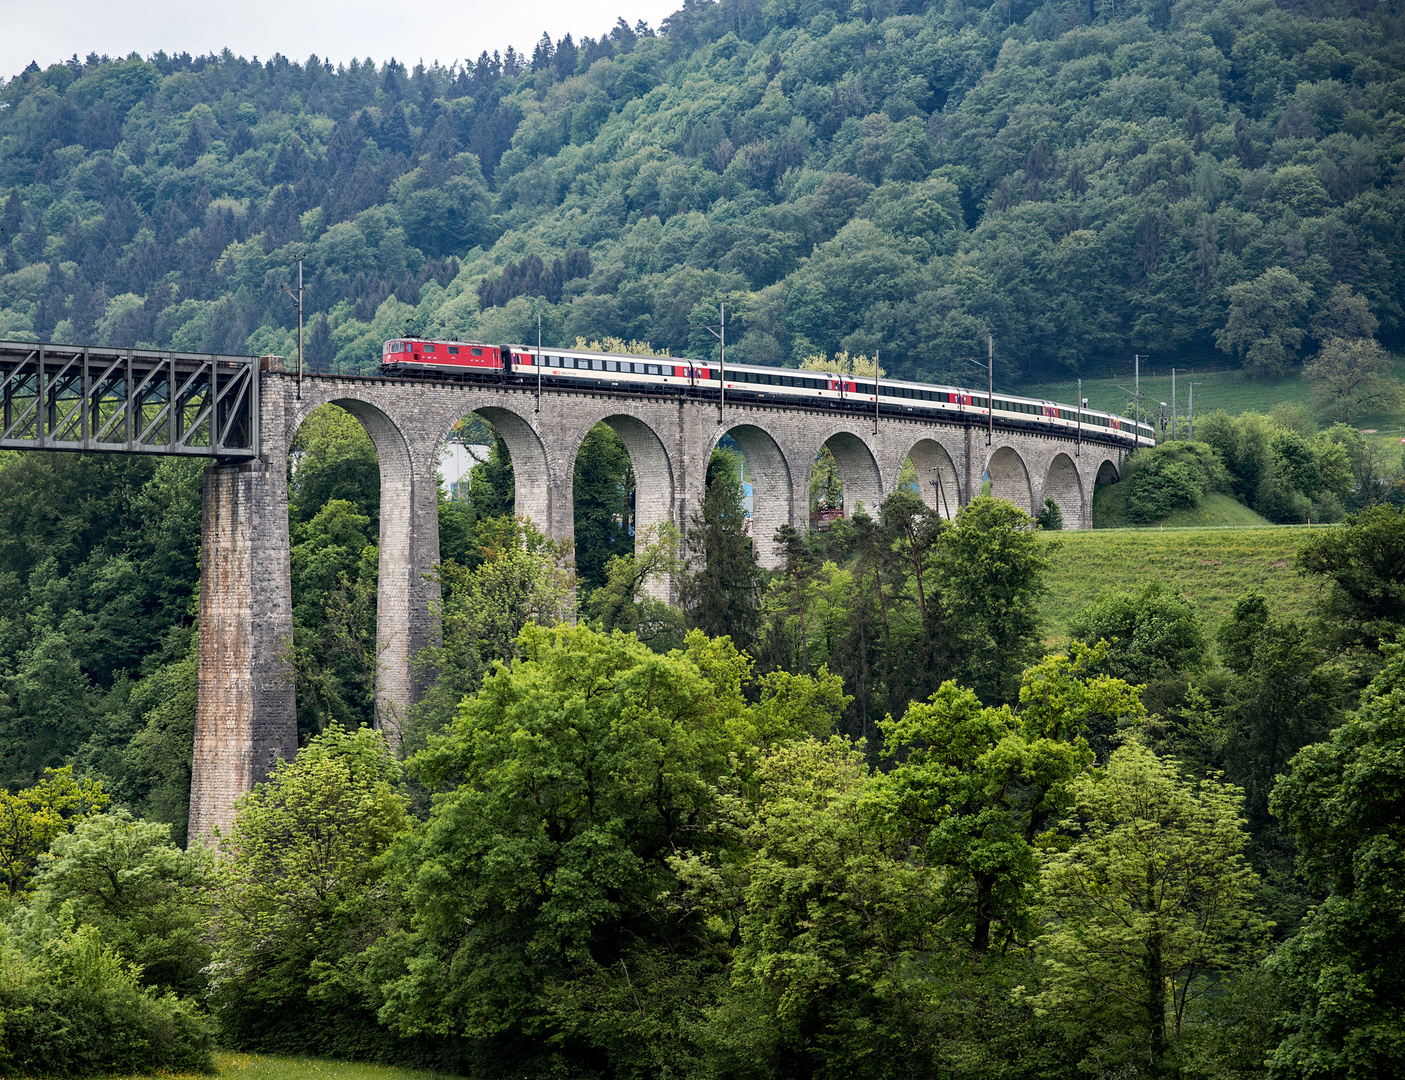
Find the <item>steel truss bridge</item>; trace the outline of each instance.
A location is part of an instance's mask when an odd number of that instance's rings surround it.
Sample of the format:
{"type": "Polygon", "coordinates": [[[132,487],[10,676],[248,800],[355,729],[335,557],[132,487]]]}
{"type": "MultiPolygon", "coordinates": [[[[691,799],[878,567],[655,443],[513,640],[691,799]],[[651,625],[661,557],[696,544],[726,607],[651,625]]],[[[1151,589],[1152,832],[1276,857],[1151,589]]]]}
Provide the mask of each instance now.
{"type": "Polygon", "coordinates": [[[0,341],[0,449],[135,452],[235,460],[256,458],[259,444],[259,363],[258,358],[0,341]]]}

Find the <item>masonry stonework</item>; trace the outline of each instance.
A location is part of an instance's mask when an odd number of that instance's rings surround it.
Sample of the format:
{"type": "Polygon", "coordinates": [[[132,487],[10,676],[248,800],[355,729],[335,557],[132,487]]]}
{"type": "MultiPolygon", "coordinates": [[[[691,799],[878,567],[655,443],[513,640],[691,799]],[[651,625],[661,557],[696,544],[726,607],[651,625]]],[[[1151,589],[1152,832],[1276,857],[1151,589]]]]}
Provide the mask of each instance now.
{"type": "Polygon", "coordinates": [[[323,376],[298,381],[289,374],[268,371],[260,379],[261,458],[254,465],[212,465],[205,478],[199,689],[190,835],[205,836],[232,821],[234,799],[264,777],[275,759],[296,752],[295,699],[286,660],[291,624],[287,486],[288,457],[297,429],[314,408],[333,402],[359,418],[376,446],[382,483],[378,608],[376,724],[396,743],[406,711],[423,689],[413,658],[436,638],[433,610],[440,593],[431,573],[438,560],[437,477],[440,450],[454,425],[470,412],[480,413],[502,435],[513,461],[517,510],[557,540],[573,536],[572,480],[577,451],[590,428],[603,421],[621,436],[636,472],[636,533],[667,520],[684,533],[701,499],[711,450],[729,433],[747,457],[754,489],[753,533],[760,563],[773,568],[779,559],[770,540],[779,524],[807,528],[809,483],[817,453],[828,445],[840,470],[847,512],[861,504],[873,514],[898,484],[903,461],[912,460],[923,499],[950,518],[990,481],[992,492],[1033,514],[1051,497],[1060,505],[1067,528],[1089,528],[1093,485],[1117,477],[1119,452],[1084,441],[997,430],[989,447],[985,428],[884,414],[875,426],[873,416],[730,401],[721,417],[716,403],[663,396],[581,390],[538,391],[531,385],[473,384],[323,376]]]}

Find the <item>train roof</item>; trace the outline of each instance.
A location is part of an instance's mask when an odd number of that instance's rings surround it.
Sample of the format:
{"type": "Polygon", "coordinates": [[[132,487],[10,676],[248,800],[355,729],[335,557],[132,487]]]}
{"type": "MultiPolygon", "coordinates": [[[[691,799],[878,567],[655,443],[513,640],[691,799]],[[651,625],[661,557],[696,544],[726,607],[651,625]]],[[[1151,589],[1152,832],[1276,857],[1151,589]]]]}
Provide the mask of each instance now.
{"type": "MultiPolygon", "coordinates": [[[[720,368],[719,362],[663,355],[600,351],[570,347],[542,346],[541,353],[557,356],[578,356],[623,359],[648,362],[698,366],[713,369],[720,368]]],[[[904,386],[919,389],[985,396],[985,389],[880,376],[880,381],[886,386],[904,386]]],[[[737,363],[728,363],[727,371],[754,371],[760,373],[810,376],[815,377],[839,377],[838,372],[737,363]]],[[[491,346],[484,342],[402,336],[387,341],[410,341],[495,347],[535,354],[537,347],[519,344],[491,346]]],[[[1077,404],[1064,403],[996,390],[996,397],[1006,400],[1037,405],[1078,408],[1077,404]]],[[[1102,410],[1085,408],[1085,413],[1125,420],[1134,419],[1102,410]]],[[[845,374],[846,380],[873,380],[873,375],[845,374]]],[[[1154,426],[1141,422],[1140,427],[1154,431],[1154,426]]]]}

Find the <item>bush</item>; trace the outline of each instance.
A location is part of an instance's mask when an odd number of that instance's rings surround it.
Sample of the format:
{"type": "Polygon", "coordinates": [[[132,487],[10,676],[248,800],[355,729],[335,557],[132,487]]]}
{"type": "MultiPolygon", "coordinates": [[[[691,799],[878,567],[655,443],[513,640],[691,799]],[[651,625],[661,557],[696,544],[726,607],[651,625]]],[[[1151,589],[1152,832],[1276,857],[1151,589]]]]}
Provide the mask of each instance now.
{"type": "Polygon", "coordinates": [[[66,918],[95,927],[106,942],[136,966],[140,985],[198,999],[205,991],[210,950],[200,930],[205,912],[199,896],[212,870],[210,851],[200,843],[183,850],[170,842],[171,825],[135,819],[125,808],[83,820],[71,834],[59,835],[38,867],[35,890],[26,915],[12,921],[12,928],[23,935],[22,947],[51,935],[55,920],[66,918]]]}
{"type": "Polygon", "coordinates": [[[0,1076],[83,1076],[115,1072],[214,1071],[208,1023],[193,1004],[169,994],[160,996],[139,986],[137,967],[124,962],[112,948],[104,944],[96,926],[68,927],[57,930],[28,957],[8,934],[0,933],[0,1076]]]}
{"type": "Polygon", "coordinates": [[[1176,441],[1138,452],[1128,465],[1129,494],[1126,509],[1130,519],[1136,524],[1151,524],[1161,520],[1176,510],[1197,508],[1206,493],[1224,488],[1228,480],[1226,470],[1210,447],[1205,443],[1176,441]]]}
{"type": "Polygon", "coordinates": [[[1037,526],[1046,531],[1058,531],[1063,529],[1063,518],[1061,509],[1055,500],[1047,497],[1043,507],[1034,520],[1037,526]]]}
{"type": "Polygon", "coordinates": [[[1105,666],[1107,674],[1136,685],[1203,668],[1207,646],[1198,612],[1185,596],[1157,579],[1130,593],[1105,589],[1090,603],[1079,609],[1069,622],[1070,638],[1092,644],[1105,639],[1112,644],[1105,666]]]}

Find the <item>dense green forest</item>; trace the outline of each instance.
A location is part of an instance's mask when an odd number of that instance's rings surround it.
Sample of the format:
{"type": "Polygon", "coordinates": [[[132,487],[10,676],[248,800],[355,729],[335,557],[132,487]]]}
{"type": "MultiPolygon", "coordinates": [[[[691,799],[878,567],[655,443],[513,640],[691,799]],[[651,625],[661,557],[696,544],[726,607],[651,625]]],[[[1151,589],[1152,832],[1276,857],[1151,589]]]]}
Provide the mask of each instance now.
{"type": "Polygon", "coordinates": [[[1400,16],[1393,4],[1230,2],[893,2],[848,9],[819,2],[688,2],[656,31],[622,22],[599,38],[541,40],[530,56],[509,49],[456,69],[190,55],[88,59],[28,69],[0,88],[0,336],[291,354],[292,305],[274,290],[305,253],[311,317],[306,357],[319,368],[370,369],[385,337],[407,332],[525,341],[541,313],[549,342],[616,336],[698,356],[714,348],[702,325],[727,301],[736,360],[791,363],[815,353],[877,354],[897,376],[967,378],[964,362],[994,332],[1001,380],[1103,370],[1139,351],[1164,366],[1230,363],[1281,370],[1313,350],[1307,328],[1341,285],[1365,297],[1385,345],[1398,346],[1405,316],[1405,214],[1399,184],[1405,104],[1400,16]]]}
{"type": "MultiPolygon", "coordinates": [[[[1314,587],[1293,611],[1250,587],[1212,621],[1172,583],[1154,578],[1062,604],[1059,654],[1044,654],[1061,519],[979,496],[948,522],[911,485],[818,531],[750,535],[741,457],[719,446],[685,526],[633,536],[629,454],[603,425],[587,435],[574,464],[574,546],[517,517],[506,445],[472,417],[461,434],[493,449],[439,508],[441,639],[418,660],[429,684],[394,753],[374,724],[380,473],[371,439],[347,412],[318,409],[299,430],[288,472],[299,754],[241,801],[235,826],[212,847],[187,835],[200,565],[200,462],[0,451],[0,1076],[83,1076],[208,1069],[212,1047],[411,1064],[476,1078],[823,1080],[854,1077],[1356,1080],[1398,1071],[1405,1017],[1405,480],[1353,424],[1400,401],[1387,354],[1405,331],[1402,20],[1394,5],[1165,2],[828,6],[688,3],[666,22],[492,55],[461,69],[161,55],[32,67],[0,88],[0,337],[291,354],[291,306],[275,290],[306,255],[310,360],[318,369],[370,370],[384,338],[408,331],[503,340],[615,337],[701,357],[717,302],[727,302],[735,358],[796,364],[818,353],[874,356],[895,374],[954,378],[990,331],[1004,381],[1109,371],[1129,353],[1312,379],[1314,405],[1204,415],[1131,463],[1113,497],[1128,522],[1146,525],[1227,496],[1272,522],[1345,521],[1307,532],[1280,565],[1314,587]]],[[[824,453],[812,473],[812,507],[840,505],[842,481],[824,453]]]]}
{"type": "MultiPolygon", "coordinates": [[[[198,547],[198,465],[142,459],[11,453],[0,460],[5,609],[0,614],[0,881],[0,1075],[45,1076],[208,1066],[211,1046],[404,1063],[475,1077],[1068,1077],[1341,1077],[1389,1075],[1401,1035],[1401,756],[1405,741],[1405,512],[1380,503],[1303,538],[1295,568],[1319,584],[1313,611],[1287,616],[1250,588],[1208,634],[1202,612],[1166,582],[1103,592],[1071,614],[1067,652],[1041,656],[1040,602],[1060,542],[1007,502],[978,497],[949,523],[905,490],[820,532],[777,531],[783,567],[761,572],[742,508],[739,460],[721,449],[685,535],[647,535],[638,551],[608,554],[596,588],[574,576],[570,551],[510,516],[511,474],[500,457],[476,468],[466,498],[441,503],[443,639],[424,659],[438,677],[407,719],[401,756],[373,729],[376,467],[368,436],[350,416],[328,408],[304,426],[292,478],[294,641],[301,751],[243,801],[219,852],[184,840],[195,696],[192,642],[198,547]],[[649,595],[661,576],[674,575],[680,607],[649,595]]],[[[613,449],[602,440],[586,469],[610,470],[613,449]]]]}

